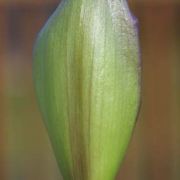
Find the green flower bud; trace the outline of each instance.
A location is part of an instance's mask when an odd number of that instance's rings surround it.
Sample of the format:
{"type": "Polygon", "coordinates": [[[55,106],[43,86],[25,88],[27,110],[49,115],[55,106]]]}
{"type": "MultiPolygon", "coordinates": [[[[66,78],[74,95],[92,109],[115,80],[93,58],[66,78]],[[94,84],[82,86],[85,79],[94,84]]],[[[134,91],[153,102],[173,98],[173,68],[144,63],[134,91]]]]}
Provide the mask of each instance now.
{"type": "Polygon", "coordinates": [[[64,0],[60,4],[41,31],[38,36],[34,51],[34,56],[33,73],[38,101],[60,169],[65,180],[113,180],[116,176],[129,142],[135,122],[139,106],[140,92],[139,78],[140,74],[139,59],[139,50],[137,32],[135,25],[135,21],[132,17],[127,6],[126,0],[64,0]]]}

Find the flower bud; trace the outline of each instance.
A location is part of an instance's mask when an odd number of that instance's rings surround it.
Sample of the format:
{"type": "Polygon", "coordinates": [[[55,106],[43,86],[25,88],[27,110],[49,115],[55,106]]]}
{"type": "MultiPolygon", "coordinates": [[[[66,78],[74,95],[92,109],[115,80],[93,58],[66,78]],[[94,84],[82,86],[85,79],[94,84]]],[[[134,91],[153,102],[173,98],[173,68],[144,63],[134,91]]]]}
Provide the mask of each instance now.
{"type": "Polygon", "coordinates": [[[53,149],[55,153],[60,170],[65,180],[113,180],[116,176],[129,142],[135,122],[139,106],[140,92],[140,88],[139,81],[140,77],[139,56],[139,49],[137,33],[136,22],[130,13],[127,5],[126,0],[63,0],[40,32],[35,45],[34,54],[33,73],[37,97],[44,121],[47,128],[53,149]]]}

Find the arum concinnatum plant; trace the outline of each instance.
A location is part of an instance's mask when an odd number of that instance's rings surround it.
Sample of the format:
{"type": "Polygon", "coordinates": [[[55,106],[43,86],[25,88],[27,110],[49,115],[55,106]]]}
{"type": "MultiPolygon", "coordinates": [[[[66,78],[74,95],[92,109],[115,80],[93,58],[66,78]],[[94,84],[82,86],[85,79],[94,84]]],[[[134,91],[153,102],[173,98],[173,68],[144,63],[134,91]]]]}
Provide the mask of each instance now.
{"type": "Polygon", "coordinates": [[[137,32],[134,19],[131,15],[126,0],[63,0],[40,32],[34,50],[34,59],[33,72],[37,96],[44,121],[48,131],[60,170],[65,180],[114,180],[116,176],[129,142],[135,122],[139,105],[140,93],[139,78],[140,74],[139,59],[139,50],[137,32]]]}

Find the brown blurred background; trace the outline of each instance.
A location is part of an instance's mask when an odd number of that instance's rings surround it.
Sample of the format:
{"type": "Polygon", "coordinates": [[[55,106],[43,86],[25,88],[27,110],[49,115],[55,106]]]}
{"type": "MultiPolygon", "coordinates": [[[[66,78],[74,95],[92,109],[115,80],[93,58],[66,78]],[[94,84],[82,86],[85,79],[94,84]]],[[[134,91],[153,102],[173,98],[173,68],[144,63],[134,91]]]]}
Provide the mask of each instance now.
{"type": "MultiPolygon", "coordinates": [[[[125,160],[118,177],[119,180],[180,180],[180,0],[130,0],[130,6],[133,12],[139,19],[141,49],[142,57],[142,106],[136,129],[125,160]]],[[[0,0],[0,180],[59,180],[61,179],[49,141],[39,113],[34,94],[32,79],[32,47],[37,33],[59,2],[58,0],[0,0]]]]}

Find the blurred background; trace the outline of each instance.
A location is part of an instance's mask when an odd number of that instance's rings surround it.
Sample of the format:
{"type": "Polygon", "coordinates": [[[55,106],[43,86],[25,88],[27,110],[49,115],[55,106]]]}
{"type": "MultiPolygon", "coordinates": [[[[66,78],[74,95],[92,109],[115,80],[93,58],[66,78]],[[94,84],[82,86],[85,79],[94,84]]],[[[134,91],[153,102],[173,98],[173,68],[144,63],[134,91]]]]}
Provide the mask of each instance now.
{"type": "MultiPolygon", "coordinates": [[[[117,179],[121,180],[180,180],[180,0],[131,0],[129,1],[132,12],[139,18],[140,39],[142,62],[142,107],[135,131],[124,162],[117,179]]],[[[35,98],[32,80],[32,47],[37,33],[59,2],[58,0],[0,0],[0,180],[59,180],[61,179],[45,128],[40,115],[35,98]]]]}

